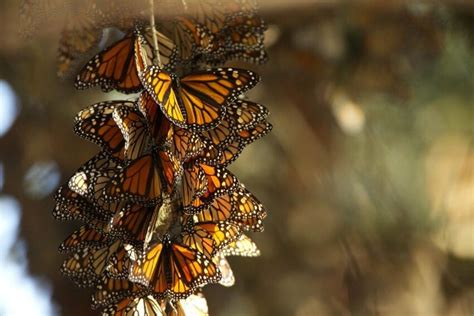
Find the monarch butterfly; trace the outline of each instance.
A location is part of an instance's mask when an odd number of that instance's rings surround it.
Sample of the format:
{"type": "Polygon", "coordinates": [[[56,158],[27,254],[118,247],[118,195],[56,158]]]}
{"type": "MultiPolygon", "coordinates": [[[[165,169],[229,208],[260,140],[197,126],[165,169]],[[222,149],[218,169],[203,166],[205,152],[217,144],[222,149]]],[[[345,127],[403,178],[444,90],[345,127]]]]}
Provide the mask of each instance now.
{"type": "Polygon", "coordinates": [[[231,242],[237,239],[240,234],[240,230],[238,226],[232,223],[228,222],[198,221],[196,222],[191,218],[188,222],[184,224],[182,235],[183,244],[204,254],[207,257],[212,257],[218,253],[218,251],[231,242]]]}
{"type": "Polygon", "coordinates": [[[247,10],[245,10],[240,7],[240,11],[236,12],[235,11],[227,16],[226,21],[226,29],[244,29],[253,30],[256,35],[263,36],[264,31],[268,28],[265,22],[261,17],[257,15],[255,8],[250,8],[247,10]]]}
{"type": "Polygon", "coordinates": [[[132,109],[134,106],[134,102],[122,101],[108,101],[95,104],[87,108],[82,110],[76,115],[75,120],[74,132],[81,137],[97,144],[102,147],[102,149],[119,158],[123,158],[123,150],[125,145],[125,141],[119,127],[115,121],[112,115],[116,108],[128,108],[132,109]]]}
{"type": "Polygon", "coordinates": [[[172,129],[172,133],[168,136],[168,142],[171,150],[177,158],[181,161],[186,161],[191,159],[197,157],[203,153],[205,149],[208,145],[195,133],[191,131],[178,127],[174,126],[172,129]]]}
{"type": "Polygon", "coordinates": [[[181,183],[181,193],[182,203],[184,207],[190,206],[195,198],[204,194],[207,188],[207,182],[206,175],[202,169],[197,165],[193,165],[189,167],[184,169],[183,175],[181,183]]]}
{"type": "Polygon", "coordinates": [[[114,253],[118,251],[119,247],[121,246],[121,242],[118,239],[117,241],[109,243],[101,247],[89,246],[79,249],[78,252],[72,254],[63,264],[61,268],[61,273],[74,281],[78,286],[91,286],[97,283],[109,264],[109,260],[114,253]]]}
{"type": "Polygon", "coordinates": [[[259,138],[260,138],[267,134],[272,129],[272,125],[264,120],[252,128],[246,130],[242,130],[236,133],[236,135],[229,140],[228,144],[222,145],[217,148],[220,154],[220,159],[217,164],[225,167],[238,158],[238,157],[246,146],[259,138]]]}
{"type": "Polygon", "coordinates": [[[156,144],[159,145],[166,143],[170,148],[171,153],[180,161],[184,161],[199,155],[203,150],[206,145],[199,137],[196,133],[173,125],[162,113],[158,105],[147,91],[141,93],[138,103],[140,110],[148,120],[156,144]]]}
{"type": "Polygon", "coordinates": [[[81,9],[63,8],[67,14],[66,23],[61,33],[58,50],[58,75],[61,77],[66,77],[76,65],[83,55],[87,53],[97,46],[102,37],[102,29],[104,26],[103,19],[104,15],[102,11],[97,9],[95,5],[91,3],[86,3],[81,9]]]}
{"type": "Polygon", "coordinates": [[[113,216],[109,224],[107,231],[108,234],[131,244],[137,243],[139,244],[144,242],[148,227],[151,221],[153,213],[153,207],[147,207],[135,204],[131,204],[113,216]]]}
{"type": "Polygon", "coordinates": [[[72,252],[85,247],[99,247],[103,246],[107,244],[107,237],[101,232],[97,229],[86,224],[82,226],[77,230],[70,235],[60,244],[59,249],[60,252],[72,252]]]}
{"type": "Polygon", "coordinates": [[[194,19],[190,17],[179,16],[170,21],[165,21],[158,27],[173,40],[177,47],[178,53],[179,63],[183,65],[195,60],[200,54],[204,54],[209,51],[212,45],[214,38],[210,31],[207,27],[199,23],[194,19]]]}
{"type": "Polygon", "coordinates": [[[133,316],[137,315],[144,316],[164,316],[166,315],[159,302],[151,295],[144,296],[130,296],[123,299],[116,304],[108,307],[103,311],[102,316],[133,316]]]}
{"type": "Polygon", "coordinates": [[[226,115],[232,123],[235,130],[239,131],[245,129],[253,127],[259,122],[263,120],[268,116],[269,112],[266,107],[258,103],[253,102],[246,100],[241,100],[237,100],[228,107],[226,115]]]}
{"type": "Polygon", "coordinates": [[[146,286],[155,292],[153,296],[161,298],[168,298],[174,300],[188,297],[200,287],[208,283],[213,283],[218,282],[221,277],[220,273],[213,262],[202,254],[196,251],[172,241],[167,233],[161,241],[153,246],[137,261],[132,266],[129,278],[132,282],[137,282],[146,286]]]}
{"type": "Polygon", "coordinates": [[[256,64],[265,64],[268,60],[268,55],[263,45],[262,47],[254,49],[244,48],[229,51],[225,53],[225,58],[229,60],[240,60],[256,64]]]}
{"type": "Polygon", "coordinates": [[[260,251],[256,245],[247,235],[241,234],[239,238],[235,241],[226,246],[222,251],[221,249],[221,255],[226,256],[224,257],[232,256],[255,257],[260,256],[260,251]]]}
{"type": "Polygon", "coordinates": [[[141,113],[138,109],[130,107],[120,106],[114,109],[112,116],[123,135],[125,141],[124,148],[124,155],[126,159],[134,160],[140,156],[149,152],[154,145],[154,142],[151,136],[146,118],[141,113]]]}
{"type": "MultiPolygon", "coordinates": [[[[222,150],[210,143],[209,141],[202,137],[202,140],[207,144],[205,150],[199,155],[192,159],[192,161],[196,164],[202,164],[212,166],[218,166],[220,162],[222,159],[222,150]]],[[[191,160],[187,162],[188,164],[191,160]]]]}
{"type": "Polygon", "coordinates": [[[99,206],[89,202],[89,201],[67,187],[67,185],[62,185],[58,190],[54,197],[56,204],[52,215],[59,220],[79,220],[89,222],[96,220],[104,222],[113,214],[109,209],[105,209],[99,206]]]}
{"type": "Polygon", "coordinates": [[[222,64],[229,60],[236,59],[263,64],[266,60],[266,54],[263,43],[264,37],[264,32],[267,28],[263,20],[256,13],[257,6],[255,1],[228,1],[225,3],[217,4],[213,3],[201,2],[197,5],[197,16],[196,20],[209,28],[213,36],[212,47],[206,53],[199,56],[207,63],[213,65],[222,64]]]}
{"type": "Polygon", "coordinates": [[[112,254],[109,258],[109,262],[107,266],[107,270],[105,271],[104,276],[111,278],[120,279],[127,279],[131,265],[133,259],[129,252],[133,246],[124,242],[126,241],[120,239],[123,245],[119,249],[119,250],[112,254]]]}
{"type": "Polygon", "coordinates": [[[220,47],[224,47],[223,51],[228,54],[238,50],[246,49],[247,50],[259,50],[264,49],[264,31],[266,27],[261,19],[257,18],[249,18],[244,15],[237,14],[235,20],[232,24],[235,26],[229,25],[217,35],[220,47]],[[261,25],[257,24],[261,21],[261,25]]]}
{"type": "Polygon", "coordinates": [[[173,191],[176,177],[181,173],[181,164],[171,155],[165,151],[154,151],[138,158],[130,162],[126,165],[117,173],[111,179],[108,183],[104,185],[103,197],[106,199],[119,200],[130,200],[135,202],[154,205],[162,199],[163,193],[171,194],[173,191]]]}
{"type": "Polygon", "coordinates": [[[230,287],[234,285],[235,283],[235,278],[232,270],[229,263],[225,257],[221,254],[217,254],[213,259],[214,262],[217,266],[222,275],[222,279],[219,282],[219,284],[226,287],[230,287]]]}
{"type": "Polygon", "coordinates": [[[246,27],[227,28],[217,35],[213,48],[209,54],[203,55],[203,60],[210,65],[216,65],[224,63],[231,60],[239,60],[251,63],[260,64],[265,64],[268,60],[268,55],[265,48],[264,42],[264,29],[258,30],[258,28],[250,27],[244,26],[246,27]]]}
{"type": "Polygon", "coordinates": [[[70,189],[91,201],[93,201],[99,205],[105,205],[112,206],[120,203],[118,203],[102,200],[103,196],[103,191],[106,185],[109,184],[112,178],[121,167],[122,163],[120,160],[116,159],[105,152],[100,152],[88,161],[81,167],[76,172],[70,179],[68,183],[70,189]]]}
{"type": "MultiPolygon", "coordinates": [[[[136,27],[135,34],[136,38],[134,43],[135,57],[135,61],[138,74],[146,69],[145,68],[155,62],[156,52],[153,42],[153,35],[152,28],[147,27],[142,30],[136,27]]],[[[155,31],[158,39],[158,47],[162,64],[165,69],[172,70],[176,64],[177,58],[177,48],[173,40],[172,40],[161,32],[155,31]]]]}
{"type": "Polygon", "coordinates": [[[235,282],[235,278],[232,270],[229,263],[226,258],[228,256],[236,256],[253,257],[260,256],[260,252],[255,244],[247,235],[241,234],[237,240],[232,242],[223,248],[221,252],[213,258],[213,260],[222,274],[222,278],[219,283],[220,284],[227,287],[233,286],[235,282]]]}
{"type": "Polygon", "coordinates": [[[268,60],[268,55],[263,44],[259,46],[255,45],[252,47],[246,47],[241,45],[237,47],[232,47],[227,42],[227,45],[223,38],[222,43],[216,44],[217,47],[222,45],[228,49],[219,49],[215,51],[211,54],[203,55],[204,62],[210,65],[218,65],[232,60],[241,61],[257,64],[265,64],[268,60]]]}
{"type": "Polygon", "coordinates": [[[254,86],[259,80],[258,76],[251,71],[233,68],[219,68],[191,73],[179,79],[173,74],[161,69],[156,66],[150,66],[141,76],[142,83],[146,89],[160,106],[166,117],[175,124],[183,128],[191,128],[195,130],[209,129],[216,124],[225,112],[226,106],[232,102],[236,97],[254,86]]]}
{"type": "Polygon", "coordinates": [[[218,125],[210,130],[204,131],[201,132],[202,137],[207,140],[211,143],[216,146],[220,144],[225,143],[228,138],[230,138],[230,136],[234,135],[234,131],[232,123],[227,119],[226,119],[225,115],[218,125]]]}
{"type": "Polygon", "coordinates": [[[145,288],[139,284],[131,282],[127,279],[120,279],[103,276],[101,281],[96,287],[96,291],[92,297],[92,308],[95,309],[106,306],[114,304],[121,300],[125,299],[129,297],[139,297],[147,294],[149,291],[145,288]]]}
{"type": "Polygon", "coordinates": [[[223,2],[219,1],[204,0],[202,1],[190,1],[185,9],[185,10],[189,12],[193,19],[198,23],[205,26],[211,33],[215,34],[219,32],[225,25],[226,16],[227,10],[226,6],[223,2]]]}
{"type": "Polygon", "coordinates": [[[228,108],[220,123],[215,128],[201,132],[203,138],[216,146],[223,146],[227,144],[232,140],[236,133],[246,129],[252,128],[259,122],[263,121],[268,114],[268,110],[263,105],[249,101],[239,100],[235,100],[228,108]]]}
{"type": "MultiPolygon", "coordinates": [[[[190,187],[184,187],[183,192],[189,191],[191,192],[195,192],[195,196],[190,205],[184,204],[184,209],[187,214],[195,214],[201,211],[206,206],[213,202],[215,198],[227,192],[232,192],[235,188],[238,182],[237,178],[227,170],[216,166],[212,166],[200,163],[196,166],[205,174],[205,191],[201,193],[202,182],[183,182],[183,185],[190,186],[190,187]],[[201,194],[196,194],[197,191],[201,194]]],[[[187,164],[185,170],[189,168],[196,168],[191,164],[187,164]]]]}
{"type": "Polygon", "coordinates": [[[149,93],[145,89],[140,95],[137,104],[139,109],[142,114],[146,119],[149,125],[149,129],[157,145],[160,146],[164,144],[167,138],[172,132],[173,125],[167,120],[162,112],[159,107],[149,93]]]}
{"type": "Polygon", "coordinates": [[[267,214],[262,204],[247,190],[240,184],[235,191],[227,193],[218,197],[208,206],[195,215],[196,219],[203,222],[208,221],[215,221],[213,222],[225,221],[237,224],[243,229],[246,230],[260,231],[263,229],[262,222],[267,214]]]}
{"type": "MultiPolygon", "coordinates": [[[[75,84],[77,89],[84,89],[96,85],[100,85],[103,91],[107,92],[114,89],[124,93],[134,93],[142,90],[142,85],[139,79],[137,69],[135,62],[135,42],[140,31],[129,31],[124,37],[96,55],[85,65],[76,78],[75,84]]],[[[174,45],[171,40],[157,31],[158,38],[158,42],[161,58],[166,66],[170,69],[174,68],[175,50],[174,45]]],[[[147,29],[139,40],[144,41],[143,46],[147,47],[145,52],[148,59],[152,60],[155,58],[151,39],[152,29],[147,29]]]]}
{"type": "Polygon", "coordinates": [[[178,300],[176,304],[176,308],[171,309],[169,316],[187,316],[191,315],[196,316],[209,316],[207,302],[205,298],[202,293],[199,293],[188,296],[187,298],[178,300]]]}

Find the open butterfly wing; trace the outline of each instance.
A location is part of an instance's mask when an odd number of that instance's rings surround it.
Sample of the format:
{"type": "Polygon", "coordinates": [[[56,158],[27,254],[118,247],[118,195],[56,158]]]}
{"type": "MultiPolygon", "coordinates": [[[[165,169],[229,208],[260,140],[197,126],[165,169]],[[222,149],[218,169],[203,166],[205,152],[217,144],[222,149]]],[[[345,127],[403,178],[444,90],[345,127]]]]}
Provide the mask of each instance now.
{"type": "Polygon", "coordinates": [[[142,81],[146,89],[161,108],[165,116],[173,123],[181,127],[185,127],[186,115],[181,108],[176,93],[175,88],[176,76],[165,71],[156,66],[151,66],[146,69],[141,76],[142,81]]]}
{"type": "Polygon", "coordinates": [[[106,92],[115,89],[125,93],[134,93],[140,91],[141,85],[136,69],[134,59],[134,43],[135,37],[133,32],[129,32],[125,37],[110,46],[92,58],[80,72],[76,78],[76,88],[83,89],[98,85],[106,92]]]}
{"type": "Polygon", "coordinates": [[[203,130],[211,128],[217,124],[225,112],[227,106],[233,102],[238,96],[254,86],[259,81],[259,77],[253,72],[246,70],[234,68],[219,68],[206,71],[192,73],[180,79],[180,101],[186,114],[186,122],[189,127],[199,130],[203,130]]]}

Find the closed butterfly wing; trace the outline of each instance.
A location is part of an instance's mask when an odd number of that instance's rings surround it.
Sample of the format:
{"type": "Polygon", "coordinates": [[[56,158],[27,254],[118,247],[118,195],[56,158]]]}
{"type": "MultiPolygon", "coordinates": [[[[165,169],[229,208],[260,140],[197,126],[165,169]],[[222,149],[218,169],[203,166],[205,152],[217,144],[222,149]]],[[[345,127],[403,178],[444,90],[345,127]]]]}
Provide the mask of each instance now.
{"type": "Polygon", "coordinates": [[[170,311],[169,316],[187,316],[191,315],[196,316],[209,316],[208,308],[206,299],[202,293],[199,293],[188,296],[186,299],[181,299],[176,303],[176,307],[170,311]]]}
{"type": "Polygon", "coordinates": [[[167,289],[167,283],[165,261],[164,244],[162,243],[157,243],[152,247],[140,258],[132,264],[131,271],[129,278],[132,282],[136,282],[148,287],[153,283],[154,290],[162,295],[167,289]]]}
{"type": "Polygon", "coordinates": [[[80,72],[76,78],[76,88],[83,89],[98,85],[106,92],[114,89],[126,93],[134,93],[140,91],[141,85],[136,69],[134,61],[134,43],[135,37],[133,32],[129,32],[126,36],[105,49],[91,59],[80,72]]]}
{"type": "Polygon", "coordinates": [[[219,196],[229,192],[233,191],[238,183],[238,181],[234,175],[229,171],[227,169],[203,164],[199,164],[199,166],[206,175],[206,191],[201,195],[194,199],[190,206],[185,206],[184,208],[186,213],[191,214],[195,214],[203,210],[207,206],[213,202],[219,196]]]}
{"type": "Polygon", "coordinates": [[[253,128],[268,115],[268,110],[262,105],[253,102],[240,100],[236,100],[232,104],[228,106],[227,110],[223,118],[215,128],[200,132],[202,138],[210,142],[215,146],[219,148],[222,148],[231,142],[236,138],[236,133],[253,128]]]}
{"type": "Polygon", "coordinates": [[[142,114],[137,108],[125,107],[120,106],[115,108],[112,117],[121,131],[125,141],[124,148],[124,157],[127,159],[134,160],[141,156],[150,152],[154,142],[151,135],[146,118],[142,114]]]}
{"type": "Polygon", "coordinates": [[[102,232],[95,228],[88,225],[83,225],[69,236],[60,244],[59,251],[62,252],[72,252],[85,247],[98,247],[103,246],[107,244],[107,238],[102,232]]]}
{"type": "Polygon", "coordinates": [[[236,133],[228,142],[228,143],[218,147],[220,154],[220,159],[217,164],[225,167],[237,159],[245,147],[251,143],[267,134],[272,129],[272,125],[266,121],[262,121],[255,126],[251,128],[242,130],[236,133]]]}
{"type": "Polygon", "coordinates": [[[110,222],[108,230],[108,234],[113,236],[131,244],[138,243],[138,244],[143,243],[153,214],[153,207],[147,207],[135,204],[131,204],[115,215],[110,222]]]}
{"type": "Polygon", "coordinates": [[[99,280],[101,276],[105,271],[109,263],[111,256],[118,250],[121,245],[121,241],[115,241],[100,247],[89,246],[77,250],[77,252],[71,255],[63,264],[61,268],[62,273],[73,280],[77,284],[80,286],[90,286],[96,284],[99,280]]]}
{"type": "Polygon", "coordinates": [[[109,261],[104,276],[109,278],[120,279],[127,279],[128,277],[131,265],[134,259],[134,257],[130,255],[129,250],[134,248],[131,244],[126,244],[124,240],[120,239],[122,242],[122,246],[114,253],[109,257],[109,261]]]}
{"type": "Polygon", "coordinates": [[[211,203],[201,211],[195,215],[198,221],[203,222],[212,222],[231,221],[236,211],[235,204],[232,197],[234,193],[228,192],[218,197],[211,203]]]}
{"type": "Polygon", "coordinates": [[[223,255],[219,254],[212,259],[217,266],[222,275],[222,279],[219,282],[219,284],[226,287],[230,287],[234,285],[235,283],[235,278],[232,270],[229,263],[223,255]]]}
{"type": "Polygon", "coordinates": [[[92,297],[92,308],[95,309],[112,305],[117,303],[121,300],[126,299],[130,297],[139,297],[149,292],[145,288],[138,284],[132,282],[127,279],[120,279],[104,276],[101,281],[96,287],[96,291],[92,297]]]}
{"type": "Polygon", "coordinates": [[[105,25],[102,23],[103,13],[93,5],[86,4],[74,12],[67,12],[68,16],[64,27],[61,32],[58,50],[58,75],[61,77],[67,77],[75,68],[84,55],[98,46],[102,36],[102,29],[105,25]]]}
{"type": "MultiPolygon", "coordinates": [[[[145,70],[149,66],[157,62],[157,57],[153,42],[153,32],[151,27],[148,27],[136,30],[135,52],[136,66],[139,74],[145,70]]],[[[161,66],[165,69],[170,70],[174,70],[178,52],[175,43],[168,37],[161,32],[155,31],[160,57],[161,66]]]]}
{"type": "Polygon", "coordinates": [[[248,230],[257,231],[263,231],[263,219],[265,219],[267,215],[266,211],[262,204],[256,197],[242,186],[240,186],[239,189],[235,190],[232,195],[233,204],[236,211],[233,217],[233,221],[242,225],[244,229],[248,230]]]}
{"type": "Polygon", "coordinates": [[[108,185],[120,167],[122,163],[120,160],[115,159],[105,152],[100,152],[84,164],[70,179],[68,183],[70,189],[82,196],[99,205],[109,205],[117,203],[105,202],[102,201],[103,191],[106,185],[108,185]]]}
{"type": "Polygon", "coordinates": [[[225,53],[225,60],[239,60],[256,64],[265,64],[268,60],[268,55],[263,45],[261,47],[252,49],[246,48],[242,48],[229,51],[225,53]]]}
{"type": "Polygon", "coordinates": [[[115,305],[110,306],[105,309],[102,314],[104,316],[166,316],[166,315],[160,304],[151,294],[147,296],[137,296],[139,297],[132,296],[125,298],[115,305]]]}
{"type": "Polygon", "coordinates": [[[176,46],[178,59],[180,64],[186,64],[195,60],[197,56],[208,51],[213,41],[213,36],[206,27],[198,23],[190,17],[179,16],[171,20],[166,20],[159,24],[159,28],[164,33],[170,37],[176,46]]]}
{"type": "Polygon", "coordinates": [[[256,198],[256,197],[247,190],[241,185],[235,191],[224,194],[218,197],[208,206],[203,209],[197,214],[195,216],[197,220],[203,222],[208,221],[212,221],[216,222],[221,221],[226,221],[237,225],[245,230],[259,231],[263,230],[263,220],[267,215],[267,213],[263,206],[256,198]]]}
{"type": "Polygon", "coordinates": [[[112,179],[105,189],[105,198],[125,199],[129,199],[133,201],[153,201],[161,199],[161,197],[163,190],[163,186],[160,166],[157,162],[153,154],[148,154],[133,161],[112,179]]]}
{"type": "Polygon", "coordinates": [[[205,172],[197,165],[192,165],[184,169],[181,185],[182,185],[181,191],[182,201],[184,208],[191,206],[192,202],[197,198],[205,193],[207,188],[207,181],[205,172]]]}
{"type": "Polygon", "coordinates": [[[250,128],[241,130],[238,134],[239,138],[240,138],[247,143],[250,143],[264,136],[269,132],[270,132],[272,128],[271,124],[264,120],[254,126],[250,128]]]}
{"type": "Polygon", "coordinates": [[[70,189],[69,189],[67,185],[62,185],[54,196],[56,203],[53,213],[54,217],[59,220],[80,220],[84,222],[91,222],[97,220],[104,222],[114,213],[109,210],[101,207],[90,202],[86,199],[70,189]]]}
{"type": "Polygon", "coordinates": [[[169,120],[165,117],[159,106],[153,98],[147,91],[143,91],[140,95],[139,99],[137,103],[140,111],[146,119],[149,125],[149,128],[157,146],[161,146],[166,142],[168,138],[172,137],[173,131],[174,131],[173,126],[169,120]]]}
{"type": "Polygon", "coordinates": [[[179,160],[183,162],[196,157],[202,154],[207,146],[207,143],[202,140],[197,134],[189,130],[174,126],[172,128],[172,133],[169,134],[168,138],[168,142],[170,145],[170,149],[174,156],[179,160]]]}
{"type": "Polygon", "coordinates": [[[221,277],[221,275],[214,263],[203,256],[203,255],[188,248],[177,244],[172,244],[169,250],[169,258],[170,274],[167,295],[169,298],[174,299],[186,298],[201,287],[209,283],[215,283],[219,281],[221,277]]]}
{"type": "Polygon", "coordinates": [[[215,222],[210,221],[204,222],[188,223],[182,232],[183,244],[192,249],[194,249],[203,254],[207,257],[210,258],[217,254],[224,246],[236,240],[240,234],[240,230],[238,226],[229,222],[215,222]]]}
{"type": "Polygon", "coordinates": [[[97,144],[104,150],[117,157],[122,158],[125,141],[120,130],[112,116],[114,110],[118,107],[133,108],[134,104],[133,102],[121,101],[109,101],[95,104],[79,112],[75,118],[74,131],[81,137],[97,144]]]}
{"type": "Polygon", "coordinates": [[[186,9],[191,15],[195,20],[198,23],[205,26],[212,34],[218,33],[221,29],[225,27],[226,17],[227,12],[226,4],[221,1],[202,0],[200,1],[189,1],[186,9]]]}
{"type": "Polygon", "coordinates": [[[261,253],[256,244],[246,235],[242,234],[235,242],[231,243],[225,247],[221,251],[221,255],[226,256],[224,257],[232,256],[255,257],[260,256],[261,253]]]}
{"type": "Polygon", "coordinates": [[[206,140],[215,146],[224,145],[234,136],[235,132],[234,128],[229,120],[224,117],[217,126],[211,129],[204,131],[200,132],[202,139],[206,140]]]}
{"type": "Polygon", "coordinates": [[[245,129],[249,129],[253,127],[260,122],[267,118],[269,113],[268,109],[264,106],[258,103],[253,102],[246,100],[242,100],[238,99],[233,102],[228,108],[226,114],[226,118],[237,132],[245,129]]]}
{"type": "Polygon", "coordinates": [[[128,200],[153,205],[161,200],[164,192],[171,193],[174,187],[176,175],[180,173],[180,164],[172,156],[165,152],[161,151],[157,153],[153,152],[142,156],[132,161],[115,175],[109,183],[105,187],[103,192],[106,199],[119,200],[128,200]]]}

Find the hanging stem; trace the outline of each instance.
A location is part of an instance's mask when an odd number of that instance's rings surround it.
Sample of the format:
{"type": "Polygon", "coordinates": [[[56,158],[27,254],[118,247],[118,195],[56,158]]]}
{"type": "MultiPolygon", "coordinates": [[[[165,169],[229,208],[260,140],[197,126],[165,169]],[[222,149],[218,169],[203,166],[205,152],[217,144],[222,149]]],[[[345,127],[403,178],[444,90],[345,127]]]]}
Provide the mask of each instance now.
{"type": "Polygon", "coordinates": [[[150,4],[150,24],[152,31],[153,44],[157,61],[160,68],[162,67],[161,58],[159,51],[158,40],[156,32],[155,20],[154,7],[154,0],[149,0],[150,4]]]}

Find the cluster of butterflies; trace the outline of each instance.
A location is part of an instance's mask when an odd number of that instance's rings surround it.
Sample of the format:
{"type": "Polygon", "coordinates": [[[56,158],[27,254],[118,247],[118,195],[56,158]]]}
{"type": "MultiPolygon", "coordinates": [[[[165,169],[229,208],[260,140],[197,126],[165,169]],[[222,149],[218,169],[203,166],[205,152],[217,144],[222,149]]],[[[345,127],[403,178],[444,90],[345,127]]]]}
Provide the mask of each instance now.
{"type": "MultiPolygon", "coordinates": [[[[198,64],[220,65],[230,60],[240,60],[263,65],[268,59],[263,43],[266,24],[256,13],[256,0],[196,0],[178,1],[172,0],[166,12],[190,12],[178,17],[159,14],[161,5],[166,4],[166,0],[158,2],[156,17],[157,29],[161,32],[158,39],[161,46],[160,54],[168,69],[172,69],[177,65],[194,67],[198,64]]],[[[83,56],[87,56],[91,50],[104,42],[111,29],[126,34],[119,47],[105,56],[103,62],[116,53],[131,54],[133,50],[133,30],[136,25],[149,25],[149,15],[147,10],[138,10],[137,0],[130,4],[130,0],[114,1],[88,0],[78,8],[73,8],[74,15],[67,18],[67,23],[62,32],[59,45],[59,51],[58,74],[62,77],[67,77],[77,64],[83,62],[83,56]]],[[[134,80],[128,87],[118,87],[118,91],[128,92],[139,89],[135,86],[138,82],[134,80]]],[[[150,48],[153,41],[151,34],[151,28],[143,32],[144,39],[150,48]]],[[[118,72],[107,76],[115,79],[122,74],[118,72]]],[[[131,71],[131,65],[123,65],[123,71],[131,71]]],[[[149,52],[153,58],[153,52],[149,52]]]]}
{"type": "Polygon", "coordinates": [[[135,99],[99,102],[77,113],[74,130],[79,136],[98,145],[101,150],[76,171],[66,184],[60,187],[55,197],[56,205],[52,215],[61,220],[80,220],[84,224],[62,242],[59,251],[70,254],[60,270],[80,286],[94,287],[93,308],[101,308],[104,315],[208,315],[206,300],[201,289],[210,282],[232,287],[234,277],[226,256],[258,256],[260,252],[254,242],[245,233],[262,231],[266,212],[263,206],[226,167],[240,155],[244,147],[271,131],[271,125],[267,120],[268,110],[262,105],[242,98],[243,94],[258,83],[260,77],[252,71],[235,68],[212,68],[203,70],[203,66],[235,58],[260,62],[265,54],[263,47],[264,24],[246,0],[234,0],[233,4],[241,9],[222,12],[198,12],[194,15],[175,17],[171,26],[158,23],[155,31],[143,22],[134,20],[122,38],[97,54],[81,69],[76,79],[76,87],[81,89],[99,85],[103,91],[116,90],[125,93],[139,93],[135,99]]]}

